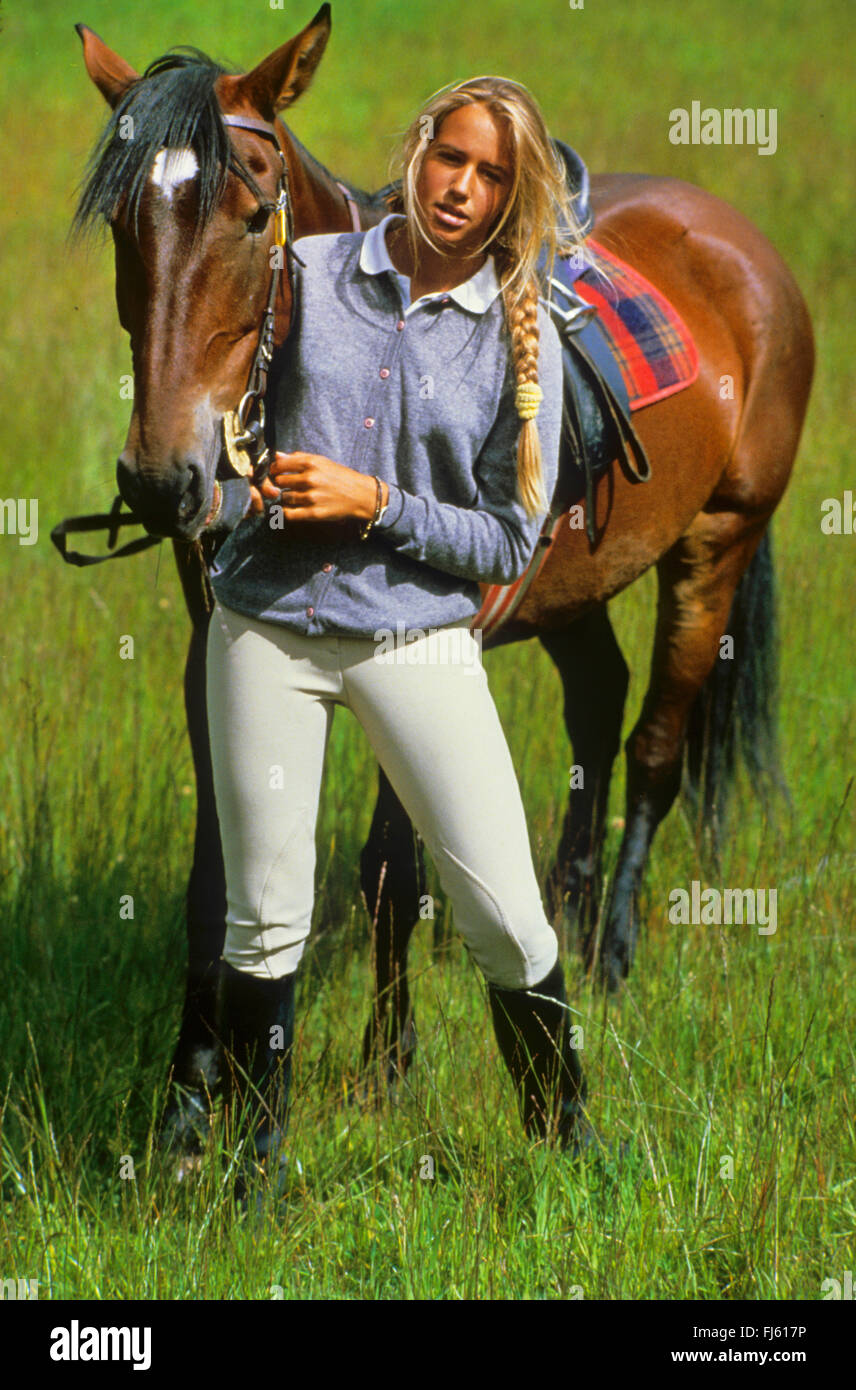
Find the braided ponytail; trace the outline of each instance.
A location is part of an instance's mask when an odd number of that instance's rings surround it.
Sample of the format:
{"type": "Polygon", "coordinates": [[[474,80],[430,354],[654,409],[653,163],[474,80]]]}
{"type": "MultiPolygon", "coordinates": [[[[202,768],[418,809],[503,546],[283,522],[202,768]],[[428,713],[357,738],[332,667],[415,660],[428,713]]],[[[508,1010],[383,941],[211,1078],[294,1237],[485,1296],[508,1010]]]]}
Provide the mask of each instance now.
{"type": "MultiPolygon", "coordinates": [[[[539,298],[537,282],[530,278],[521,293],[515,295],[506,283],[502,292],[506,318],[511,341],[511,350],[516,382],[515,404],[522,423],[517,443],[517,474],[518,496],[529,518],[547,510],[549,502],[544,493],[542,458],[536,418],[543,393],[538,383],[539,328],[537,315],[539,298]]],[[[507,260],[501,252],[497,259],[507,260]]]]}
{"type": "Polygon", "coordinates": [[[444,87],[431,98],[405,134],[402,152],[402,199],[414,263],[418,260],[418,238],[434,246],[417,197],[417,183],[425,154],[446,115],[466,104],[482,104],[508,129],[514,161],[514,177],[504,211],[481,249],[494,256],[500,283],[516,383],[516,406],[521,423],[517,452],[517,491],[529,518],[547,510],[550,501],[544,495],[541,451],[536,419],[542,394],[538,381],[538,284],[536,269],[542,249],[546,247],[548,282],[554,255],[580,254],[587,265],[593,261],[575,216],[562,162],[552,147],[542,113],[527,88],[506,78],[485,76],[444,87]]]}

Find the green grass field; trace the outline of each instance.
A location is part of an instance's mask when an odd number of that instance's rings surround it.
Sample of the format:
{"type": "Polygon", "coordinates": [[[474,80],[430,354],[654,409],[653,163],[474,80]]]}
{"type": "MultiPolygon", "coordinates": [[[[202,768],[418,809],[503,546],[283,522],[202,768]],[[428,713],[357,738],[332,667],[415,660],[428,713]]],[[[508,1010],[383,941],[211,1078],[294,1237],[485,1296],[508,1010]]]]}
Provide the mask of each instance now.
{"type": "MultiPolygon", "coordinates": [[[[333,35],[316,81],[289,123],[329,168],[369,187],[384,182],[393,141],[426,95],[451,79],[497,70],[532,86],[555,133],[579,147],[593,170],[640,170],[684,176],[734,203],[772,239],[796,271],[815,322],[819,364],[800,458],[773,527],[780,595],[782,749],[794,816],[769,827],[745,778],[722,866],[722,884],[779,886],[779,930],[769,938],[740,927],[669,927],[668,891],[702,875],[688,821],[676,806],[654,842],[638,960],[623,996],[606,1004],[567,955],[569,995],[584,1028],[593,1119],[610,1138],[633,1140],[625,1169],[581,1168],[525,1143],[490,1029],[484,988],[455,937],[435,950],[427,924],[416,934],[412,959],[420,1049],[408,1092],[383,1112],[352,1113],[342,1103],[369,1007],[368,929],[358,893],[357,858],[370,818],[375,773],[361,729],[340,712],[330,748],[320,824],[316,932],[301,973],[292,1146],[296,1160],[287,1203],[259,1225],[235,1215],[228,1164],[215,1156],[195,1187],[176,1187],[151,1145],[178,1023],[184,965],[183,904],[195,809],[181,687],[188,626],[168,545],[103,569],[74,571],[61,565],[48,533],[63,515],[107,508],[129,409],[119,390],[130,359],[116,318],[109,244],[86,250],[65,241],[77,185],[104,112],[83,68],[73,22],[84,20],[140,69],[174,43],[190,43],[248,68],[311,19],[315,2],[204,7],[181,0],[40,0],[3,5],[0,73],[3,143],[0,494],[40,500],[37,545],[0,535],[3,604],[0,692],[6,749],[0,767],[0,885],[5,967],[0,1032],[0,1111],[3,1149],[0,1278],[39,1279],[41,1297],[173,1299],[242,1298],[816,1298],[856,1262],[856,1107],[853,1102],[854,864],[853,536],[822,534],[820,502],[856,485],[852,454],[852,87],[843,65],[850,4],[781,0],[590,4],[578,11],[554,0],[477,2],[333,3],[333,35]],[[778,109],[778,151],[670,145],[668,112],[692,102],[778,109]],[[119,897],[134,894],[135,920],[120,920],[119,897]],[[121,635],[135,636],[135,660],[119,660],[121,635]],[[125,1155],[134,1158],[135,1180],[119,1177],[125,1155]]],[[[539,872],[546,878],[563,814],[571,753],[562,726],[560,689],[547,656],[532,643],[487,656],[488,672],[519,773],[539,872]]],[[[632,675],[626,729],[636,720],[649,666],[655,584],[649,574],[612,606],[632,675]]],[[[623,767],[612,788],[612,817],[623,815],[623,767]]]]}

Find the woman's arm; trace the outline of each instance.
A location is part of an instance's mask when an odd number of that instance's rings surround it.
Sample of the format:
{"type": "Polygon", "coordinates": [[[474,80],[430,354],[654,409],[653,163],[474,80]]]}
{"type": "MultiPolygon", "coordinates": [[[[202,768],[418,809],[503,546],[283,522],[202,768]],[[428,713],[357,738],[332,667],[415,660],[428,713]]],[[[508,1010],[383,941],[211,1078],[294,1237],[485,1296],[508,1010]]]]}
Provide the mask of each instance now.
{"type": "MultiPolygon", "coordinates": [[[[542,519],[529,519],[516,495],[517,445],[520,423],[514,406],[513,383],[504,391],[496,421],[485,442],[476,467],[477,497],[472,507],[464,508],[406,492],[395,484],[389,486],[388,510],[375,530],[393,549],[448,573],[486,583],[508,584],[524,572],[534,549],[542,519]]],[[[544,395],[538,417],[546,497],[551,497],[557,478],[562,412],[562,368],[561,349],[556,329],[543,311],[539,310],[539,379],[544,395]]]]}
{"type": "MultiPolygon", "coordinates": [[[[393,483],[383,483],[383,500],[389,506],[371,534],[395,551],[447,573],[483,583],[509,583],[523,573],[531,557],[540,528],[540,518],[530,519],[517,498],[517,441],[521,424],[514,405],[514,381],[509,370],[495,420],[472,470],[476,492],[471,505],[463,506],[439,501],[429,493],[410,493],[393,483]]],[[[264,497],[280,504],[285,523],[366,520],[374,516],[376,497],[375,478],[320,455],[302,452],[278,455],[260,492],[253,488],[253,509],[261,514],[264,497]]],[[[538,417],[546,496],[551,497],[556,482],[562,412],[562,359],[557,331],[545,312],[539,308],[539,379],[544,395],[538,417]]]]}

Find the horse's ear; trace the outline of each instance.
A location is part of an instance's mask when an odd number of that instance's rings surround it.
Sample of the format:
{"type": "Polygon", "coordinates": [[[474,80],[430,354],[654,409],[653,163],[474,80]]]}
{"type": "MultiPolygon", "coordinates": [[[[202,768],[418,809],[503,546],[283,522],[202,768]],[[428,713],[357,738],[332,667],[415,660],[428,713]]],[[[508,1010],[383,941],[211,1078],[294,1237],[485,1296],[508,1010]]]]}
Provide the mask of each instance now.
{"type": "Polygon", "coordinates": [[[326,2],[302,32],[271,54],[249,73],[238,80],[236,92],[262,114],[270,118],[296,101],[308,87],[325,50],[331,28],[330,5],[326,2]]]}
{"type": "Polygon", "coordinates": [[[99,36],[85,25],[77,24],[76,30],[83,43],[84,60],[89,76],[110,106],[114,108],[130,84],[138,79],[139,75],[126,61],[106,46],[99,36]]]}

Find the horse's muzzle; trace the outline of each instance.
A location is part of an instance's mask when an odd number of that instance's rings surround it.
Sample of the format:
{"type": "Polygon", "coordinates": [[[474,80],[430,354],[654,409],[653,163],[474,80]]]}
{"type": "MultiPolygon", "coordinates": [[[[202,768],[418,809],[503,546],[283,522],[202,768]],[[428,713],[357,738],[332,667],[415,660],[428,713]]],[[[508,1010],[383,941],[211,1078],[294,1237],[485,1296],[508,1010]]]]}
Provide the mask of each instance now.
{"type": "Polygon", "coordinates": [[[212,503],[211,488],[204,465],[192,459],[177,460],[167,467],[159,467],[156,471],[123,454],[118,458],[116,474],[119,493],[149,534],[180,540],[194,540],[203,527],[212,503]]]}

